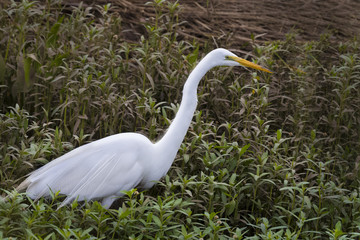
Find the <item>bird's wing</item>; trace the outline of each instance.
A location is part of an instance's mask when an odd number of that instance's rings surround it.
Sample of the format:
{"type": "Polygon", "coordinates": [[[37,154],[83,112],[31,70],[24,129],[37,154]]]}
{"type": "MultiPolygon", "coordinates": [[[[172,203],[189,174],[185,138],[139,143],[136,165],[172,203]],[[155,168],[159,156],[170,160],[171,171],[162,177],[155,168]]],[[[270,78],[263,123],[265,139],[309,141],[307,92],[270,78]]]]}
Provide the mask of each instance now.
{"type": "Polygon", "coordinates": [[[136,187],[142,179],[143,175],[143,168],[137,161],[125,161],[127,160],[134,159],[134,154],[122,154],[120,158],[116,155],[112,155],[107,157],[106,161],[93,168],[73,187],[71,192],[67,194],[67,198],[63,201],[62,206],[72,201],[79,196],[79,200],[90,199],[95,199],[102,198],[114,195],[119,196],[123,195],[122,191],[126,191],[136,187]],[[121,159],[127,159],[124,161],[121,159]]]}
{"type": "Polygon", "coordinates": [[[66,204],[78,197],[79,200],[104,198],[108,196],[115,195],[120,196],[122,190],[129,190],[137,186],[142,179],[144,169],[137,161],[137,151],[129,151],[122,149],[118,151],[94,144],[88,144],[74,150],[53,161],[32,173],[24,182],[23,186],[19,186],[27,189],[29,196],[37,200],[40,197],[49,195],[49,191],[55,192],[60,191],[61,194],[68,195],[62,204],[66,204]]]}

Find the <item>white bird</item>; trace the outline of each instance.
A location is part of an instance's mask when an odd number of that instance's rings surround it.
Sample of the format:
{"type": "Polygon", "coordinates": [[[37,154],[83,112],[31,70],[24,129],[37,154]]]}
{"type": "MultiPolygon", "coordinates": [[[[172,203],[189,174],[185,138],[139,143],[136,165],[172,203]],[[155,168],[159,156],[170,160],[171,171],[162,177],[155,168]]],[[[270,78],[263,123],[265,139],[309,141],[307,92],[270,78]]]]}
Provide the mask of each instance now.
{"type": "Polygon", "coordinates": [[[103,138],[77,148],[52,161],[30,174],[19,186],[16,190],[20,191],[25,189],[29,197],[36,200],[42,197],[50,197],[50,190],[67,196],[60,206],[67,204],[78,198],[79,201],[88,200],[102,200],[101,204],[107,208],[111,206],[114,200],[123,195],[122,191],[127,191],[134,188],[145,189],[150,188],[167,173],[187,132],[197,106],[197,88],[200,80],[210,69],[216,66],[244,66],[271,73],[269,70],[239,57],[227,50],[219,48],[208,53],[190,74],[184,86],[181,104],[175,117],[166,133],[158,142],[154,143],[144,136],[137,133],[121,133],[103,138]]]}

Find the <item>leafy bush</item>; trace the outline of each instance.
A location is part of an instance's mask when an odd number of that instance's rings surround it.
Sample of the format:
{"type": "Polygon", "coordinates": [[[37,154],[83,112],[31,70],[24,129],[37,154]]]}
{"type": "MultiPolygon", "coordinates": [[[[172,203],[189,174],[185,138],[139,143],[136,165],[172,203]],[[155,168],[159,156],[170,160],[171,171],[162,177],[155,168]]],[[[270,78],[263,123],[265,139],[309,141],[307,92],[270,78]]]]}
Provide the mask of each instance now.
{"type": "Polygon", "coordinates": [[[159,238],[204,239],[353,239],[360,235],[359,163],[360,159],[360,74],[359,41],[355,39],[345,43],[333,44],[325,34],[318,42],[297,43],[291,34],[283,41],[271,42],[264,46],[252,44],[257,61],[275,71],[273,75],[247,71],[243,69],[217,68],[210,71],[202,81],[198,89],[199,105],[189,131],[167,176],[152,189],[142,193],[132,190],[111,209],[105,210],[97,202],[77,203],[58,209],[60,196],[54,195],[52,199],[34,202],[23,194],[12,191],[27,173],[80,145],[115,133],[131,131],[141,132],[154,141],[160,137],[169,125],[179,106],[184,82],[197,61],[213,47],[209,44],[201,47],[198,43],[178,39],[176,31],[180,24],[177,15],[179,4],[162,1],[151,2],[157,13],[156,18],[145,25],[147,33],[137,44],[124,41],[121,17],[111,11],[110,5],[93,8],[76,7],[70,13],[57,1],[48,1],[45,6],[37,2],[17,2],[0,11],[0,101],[0,131],[1,187],[9,200],[0,202],[0,238],[63,239],[155,239],[159,238]]]}

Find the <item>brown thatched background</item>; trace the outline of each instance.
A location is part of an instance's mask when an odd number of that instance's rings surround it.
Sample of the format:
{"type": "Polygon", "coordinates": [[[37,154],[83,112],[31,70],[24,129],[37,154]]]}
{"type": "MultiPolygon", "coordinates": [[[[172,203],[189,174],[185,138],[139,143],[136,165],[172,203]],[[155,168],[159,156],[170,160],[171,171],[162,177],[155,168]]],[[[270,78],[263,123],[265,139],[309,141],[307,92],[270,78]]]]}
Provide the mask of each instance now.
{"type": "MultiPolygon", "coordinates": [[[[208,0],[204,1],[180,0],[181,9],[180,16],[180,21],[186,21],[178,31],[179,35],[188,38],[195,38],[201,41],[212,39],[213,42],[228,40],[232,46],[241,45],[251,40],[251,33],[255,36],[258,43],[270,40],[283,40],[288,32],[298,32],[297,40],[301,41],[312,40],[318,40],[322,33],[332,33],[331,41],[343,41],[360,34],[360,1],[356,0],[245,0],[208,0]]],[[[117,11],[121,15],[127,38],[135,40],[146,31],[141,23],[154,16],[154,10],[152,6],[146,4],[147,0],[99,0],[95,1],[85,0],[85,6],[111,4],[113,11],[117,11]]],[[[77,5],[81,1],[73,0],[64,0],[65,5],[77,5]]]]}

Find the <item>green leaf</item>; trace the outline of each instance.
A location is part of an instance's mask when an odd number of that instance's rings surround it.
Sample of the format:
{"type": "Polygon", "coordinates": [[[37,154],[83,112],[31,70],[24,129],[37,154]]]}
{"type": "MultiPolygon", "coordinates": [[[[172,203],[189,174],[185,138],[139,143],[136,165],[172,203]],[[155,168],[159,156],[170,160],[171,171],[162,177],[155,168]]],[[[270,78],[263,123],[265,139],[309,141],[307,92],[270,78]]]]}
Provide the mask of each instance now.
{"type": "Polygon", "coordinates": [[[247,150],[250,146],[250,144],[248,144],[246,145],[240,149],[239,153],[239,157],[241,157],[247,150]]]}
{"type": "Polygon", "coordinates": [[[189,65],[194,65],[196,62],[198,58],[199,52],[199,45],[193,52],[188,55],[187,54],[186,60],[191,64],[189,65]]]}
{"type": "Polygon", "coordinates": [[[236,203],[234,200],[231,200],[226,206],[226,213],[228,216],[233,213],[235,209],[236,203]]]}
{"type": "Polygon", "coordinates": [[[311,137],[312,141],[314,141],[316,137],[316,130],[313,129],[311,132],[311,137]]]}
{"type": "Polygon", "coordinates": [[[30,58],[24,57],[24,73],[25,83],[28,87],[30,84],[30,72],[31,62],[30,58]]]}
{"type": "Polygon", "coordinates": [[[61,25],[63,21],[65,16],[63,16],[58,19],[58,20],[51,28],[49,33],[47,37],[46,46],[49,47],[53,46],[58,39],[58,33],[61,25]]]}
{"type": "Polygon", "coordinates": [[[229,180],[229,184],[232,185],[236,184],[235,183],[236,177],[237,179],[237,174],[235,173],[233,173],[230,178],[229,180]]]}
{"type": "Polygon", "coordinates": [[[277,131],[277,139],[279,142],[282,136],[282,131],[283,130],[279,129],[277,131]]]}
{"type": "Polygon", "coordinates": [[[6,65],[4,60],[1,54],[0,56],[0,84],[4,84],[5,79],[6,65]]]}
{"type": "Polygon", "coordinates": [[[162,224],[160,220],[157,216],[153,215],[152,218],[156,224],[157,226],[162,227],[162,224]]]}

